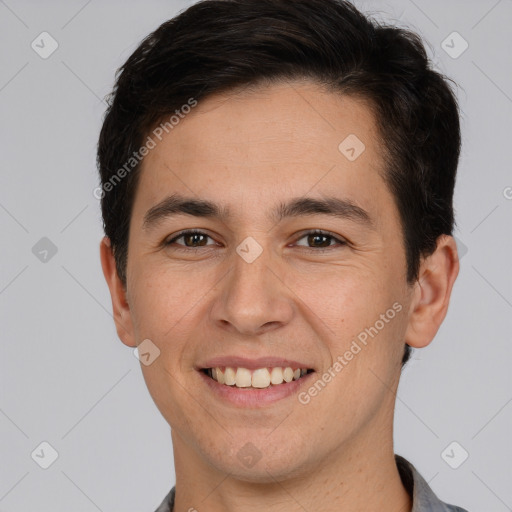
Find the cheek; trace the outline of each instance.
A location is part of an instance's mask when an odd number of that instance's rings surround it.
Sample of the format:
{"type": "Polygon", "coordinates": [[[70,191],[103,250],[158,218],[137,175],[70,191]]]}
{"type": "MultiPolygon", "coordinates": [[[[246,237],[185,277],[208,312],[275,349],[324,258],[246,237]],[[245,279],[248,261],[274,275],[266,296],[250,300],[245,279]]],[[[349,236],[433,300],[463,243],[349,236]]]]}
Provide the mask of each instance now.
{"type": "Polygon", "coordinates": [[[132,278],[132,298],[131,311],[134,328],[138,340],[150,339],[158,348],[160,355],[149,365],[140,365],[148,389],[158,409],[168,422],[182,431],[186,431],[190,428],[189,421],[194,415],[193,407],[196,402],[186,391],[186,383],[190,382],[190,375],[183,373],[193,371],[186,363],[191,359],[190,341],[194,334],[194,318],[203,314],[202,307],[205,293],[194,279],[190,279],[187,272],[171,275],[154,267],[145,266],[142,272],[132,278]],[[177,416],[171,412],[177,410],[189,411],[177,416]]]}
{"type": "MultiPolygon", "coordinates": [[[[403,350],[406,321],[406,308],[403,292],[396,279],[391,279],[384,273],[379,274],[366,272],[357,273],[353,268],[345,271],[333,273],[329,279],[321,279],[317,276],[303,276],[301,281],[296,281],[294,290],[303,300],[306,306],[301,310],[304,316],[308,315],[308,321],[314,328],[318,337],[327,348],[331,365],[341,358],[342,370],[338,364],[334,386],[330,386],[332,392],[337,387],[341,395],[330,397],[356,404],[365,386],[377,384],[376,377],[369,372],[369,368],[386,380],[392,376],[403,350]]],[[[373,394],[375,390],[366,389],[369,394],[373,394]]]]}
{"type": "Polygon", "coordinates": [[[162,267],[147,265],[141,265],[132,275],[130,290],[131,302],[131,311],[136,330],[140,336],[160,339],[182,321],[195,305],[198,306],[204,298],[208,289],[205,285],[204,280],[184,270],[179,272],[171,272],[162,267]]]}
{"type": "Polygon", "coordinates": [[[296,295],[325,326],[331,337],[335,334],[345,334],[336,338],[342,341],[347,339],[347,335],[354,335],[363,328],[371,324],[397,300],[398,291],[390,286],[374,272],[353,268],[340,268],[333,271],[322,273],[318,272],[298,275],[290,282],[290,287],[296,295]]]}

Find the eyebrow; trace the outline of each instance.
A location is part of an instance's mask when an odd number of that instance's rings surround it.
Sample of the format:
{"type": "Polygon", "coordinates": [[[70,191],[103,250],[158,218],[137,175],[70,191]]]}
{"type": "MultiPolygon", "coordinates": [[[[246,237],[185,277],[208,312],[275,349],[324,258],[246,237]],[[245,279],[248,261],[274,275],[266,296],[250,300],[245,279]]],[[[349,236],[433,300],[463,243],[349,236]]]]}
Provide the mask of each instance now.
{"type": "MultiPolygon", "coordinates": [[[[293,198],[285,203],[281,202],[269,215],[270,220],[276,223],[286,218],[321,214],[354,221],[373,228],[373,222],[367,211],[348,200],[330,196],[324,196],[320,198],[302,197],[293,198]]],[[[144,216],[143,229],[149,230],[165,219],[178,215],[188,215],[196,217],[211,218],[226,221],[233,217],[229,208],[207,200],[184,196],[176,193],[166,198],[148,210],[144,216]]]]}

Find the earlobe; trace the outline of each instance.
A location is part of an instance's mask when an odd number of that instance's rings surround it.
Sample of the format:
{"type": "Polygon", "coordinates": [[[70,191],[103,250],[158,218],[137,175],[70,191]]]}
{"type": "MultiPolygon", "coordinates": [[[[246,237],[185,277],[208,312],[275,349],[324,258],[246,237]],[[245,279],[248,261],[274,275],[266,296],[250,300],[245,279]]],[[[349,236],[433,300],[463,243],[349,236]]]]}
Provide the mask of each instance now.
{"type": "Polygon", "coordinates": [[[127,299],[126,291],[118,275],[114,256],[109,238],[105,236],[100,243],[100,258],[104,276],[110,292],[112,303],[113,316],[117,332],[119,337],[124,344],[131,347],[136,347],[130,308],[127,299]]]}
{"type": "Polygon", "coordinates": [[[422,348],[428,345],[432,341],[447,313],[451,292],[459,270],[459,262],[455,240],[452,236],[442,235],[438,240],[437,247],[433,254],[423,259],[421,263],[418,280],[414,285],[413,295],[409,312],[409,322],[406,332],[405,341],[414,348],[422,348]]]}

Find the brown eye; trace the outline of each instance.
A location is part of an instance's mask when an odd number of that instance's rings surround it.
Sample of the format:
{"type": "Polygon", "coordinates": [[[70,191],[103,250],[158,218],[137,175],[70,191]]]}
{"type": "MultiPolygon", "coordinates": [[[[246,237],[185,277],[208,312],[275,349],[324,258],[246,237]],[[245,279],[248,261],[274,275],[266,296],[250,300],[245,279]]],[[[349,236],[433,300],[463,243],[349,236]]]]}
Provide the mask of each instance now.
{"type": "Polygon", "coordinates": [[[328,232],[319,231],[319,230],[309,232],[305,233],[299,240],[306,239],[306,244],[296,244],[302,246],[306,245],[308,247],[314,249],[319,249],[332,248],[336,246],[336,243],[341,246],[347,245],[343,239],[336,237],[328,232]],[[330,242],[335,241],[334,245],[330,242]]]}
{"type": "Polygon", "coordinates": [[[177,245],[183,246],[187,248],[193,249],[201,247],[207,246],[207,239],[211,239],[211,237],[203,232],[199,231],[189,230],[191,231],[184,231],[179,234],[175,237],[165,242],[165,245],[168,246],[173,244],[182,238],[184,243],[177,243],[177,245]]]}

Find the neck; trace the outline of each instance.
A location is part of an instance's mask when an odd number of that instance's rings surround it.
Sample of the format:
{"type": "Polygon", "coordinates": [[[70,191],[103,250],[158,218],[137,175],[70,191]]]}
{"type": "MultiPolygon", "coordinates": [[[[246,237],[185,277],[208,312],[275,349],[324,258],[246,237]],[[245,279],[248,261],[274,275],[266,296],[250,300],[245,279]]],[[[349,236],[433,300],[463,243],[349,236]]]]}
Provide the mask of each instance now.
{"type": "Polygon", "coordinates": [[[321,510],[325,512],[358,512],[377,509],[381,512],[411,512],[412,500],[402,483],[394,458],[391,428],[380,432],[379,436],[375,436],[375,429],[366,436],[360,432],[357,440],[352,439],[341,445],[325,459],[309,464],[306,469],[297,469],[290,478],[269,474],[267,479],[256,482],[238,478],[235,473],[228,474],[220,471],[202,458],[198,452],[185,442],[181,436],[173,430],[172,434],[176,475],[176,492],[174,512],[187,512],[206,509],[210,512],[254,512],[264,510],[271,512],[302,512],[306,510],[321,510]]]}

